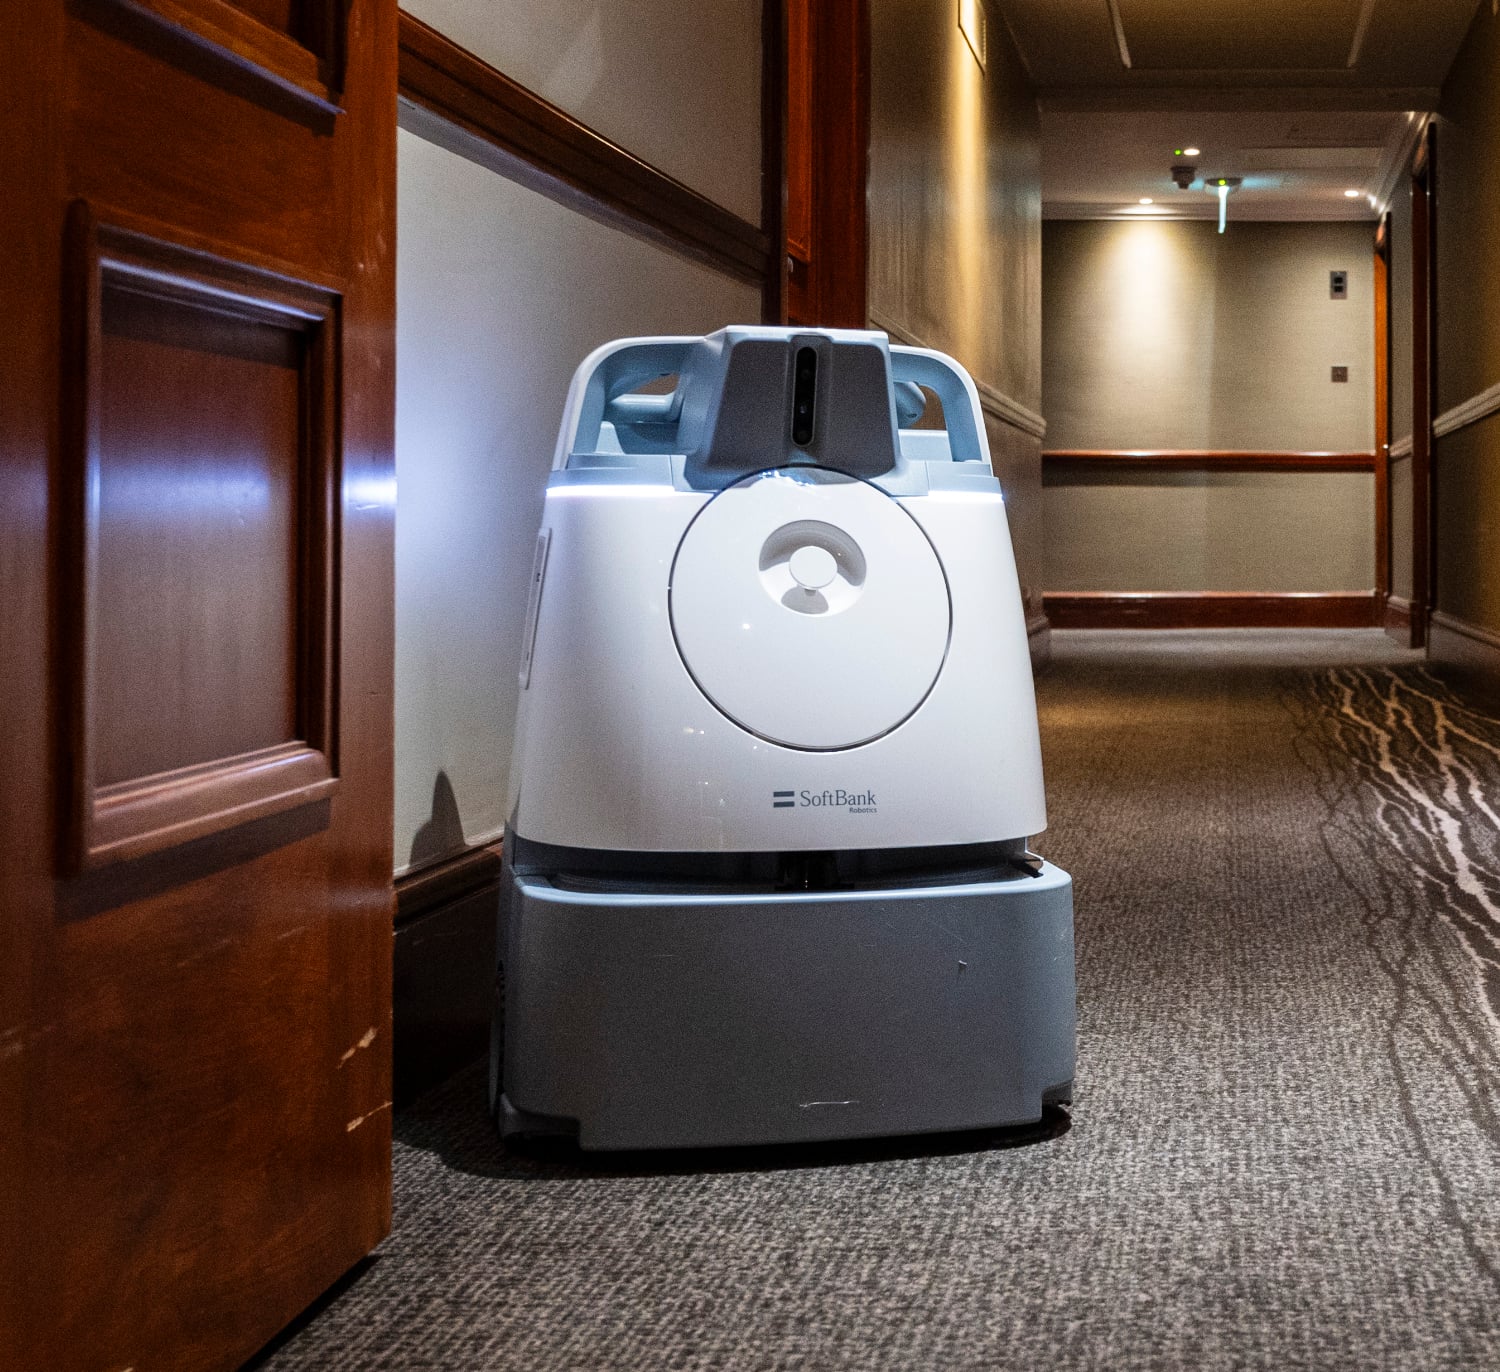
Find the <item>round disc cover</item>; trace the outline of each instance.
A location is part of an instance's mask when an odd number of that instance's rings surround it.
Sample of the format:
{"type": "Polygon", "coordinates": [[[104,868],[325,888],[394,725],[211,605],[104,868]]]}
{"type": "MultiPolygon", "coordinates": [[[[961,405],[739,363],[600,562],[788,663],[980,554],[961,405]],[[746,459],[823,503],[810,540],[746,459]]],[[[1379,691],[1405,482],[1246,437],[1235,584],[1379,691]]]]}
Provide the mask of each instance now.
{"type": "Polygon", "coordinates": [[[892,731],[913,713],[929,693],[942,669],[950,637],[951,611],[947,581],[935,550],[916,522],[895,500],[867,482],[821,467],[787,467],[756,474],[729,487],[710,500],[688,527],[675,554],[669,592],[670,618],[679,653],[699,689],[724,714],[746,729],[775,743],[814,751],[853,747],[892,731]]]}

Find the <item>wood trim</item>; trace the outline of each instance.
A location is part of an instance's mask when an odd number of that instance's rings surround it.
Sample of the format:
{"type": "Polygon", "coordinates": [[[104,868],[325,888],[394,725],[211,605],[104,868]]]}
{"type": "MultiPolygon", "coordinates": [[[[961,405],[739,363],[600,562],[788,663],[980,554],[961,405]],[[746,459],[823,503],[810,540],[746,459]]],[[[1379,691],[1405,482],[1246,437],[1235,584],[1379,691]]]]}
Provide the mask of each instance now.
{"type": "Polygon", "coordinates": [[[1381,599],[1376,592],[1345,593],[1143,592],[1139,593],[1075,592],[1045,594],[1044,605],[1053,629],[1372,628],[1381,622],[1381,599]]]}
{"type": "Polygon", "coordinates": [[[392,1052],[393,1060],[393,1098],[399,1107],[484,1053],[489,1038],[495,971],[495,952],[502,867],[500,844],[486,845],[396,880],[397,916],[394,939],[392,1052]]]}
{"type": "Polygon", "coordinates": [[[778,268],[769,234],[630,153],[487,64],[410,14],[401,12],[399,22],[399,83],[403,126],[592,217],[677,250],[731,276],[759,286],[778,268]]]}
{"type": "Polygon", "coordinates": [[[807,31],[805,51],[788,53],[789,83],[806,74],[806,114],[794,98],[788,107],[786,224],[792,231],[805,222],[808,236],[806,244],[784,245],[790,268],[786,301],[787,322],[812,327],[866,328],[868,319],[867,270],[868,237],[867,186],[870,127],[870,30],[868,0],[789,0],[789,35],[807,31]]]}
{"type": "Polygon", "coordinates": [[[337,101],[342,78],[337,69],[339,28],[332,15],[345,7],[331,2],[324,37],[334,51],[330,60],[312,51],[289,35],[264,24],[226,0],[71,0],[79,11],[103,26],[115,28],[129,38],[146,38],[152,51],[176,58],[202,76],[224,78],[241,88],[247,82],[279,100],[289,99],[322,116],[337,116],[343,112],[337,101]]]}
{"type": "Polygon", "coordinates": [[[975,378],[975,386],[985,413],[1009,426],[1038,439],[1045,438],[1047,425],[1044,418],[988,383],[975,378]]]}
{"type": "Polygon", "coordinates": [[[58,714],[62,867],[75,872],[156,852],[330,797],[337,787],[337,704],[339,537],[339,292],[160,237],[158,228],[119,214],[106,223],[81,200],[69,211],[71,391],[66,404],[67,508],[59,574],[66,611],[60,638],[67,708],[58,714]],[[295,670],[297,738],[262,749],[103,786],[96,783],[98,670],[96,664],[101,399],[103,395],[103,306],[107,277],[121,288],[220,315],[274,325],[302,335],[303,468],[298,495],[298,557],[295,670]]]}
{"type": "Polygon", "coordinates": [[[1375,471],[1378,465],[1375,452],[1357,452],[1216,450],[1104,449],[1051,449],[1042,451],[1045,462],[1125,467],[1212,470],[1298,470],[1375,471]]]}
{"type": "Polygon", "coordinates": [[[1424,646],[1432,588],[1430,573],[1431,468],[1431,437],[1433,402],[1431,279],[1431,180],[1434,128],[1430,125],[1416,155],[1412,179],[1412,414],[1411,418],[1412,464],[1412,546],[1413,612],[1410,619],[1410,643],[1413,648],[1424,646]]]}
{"type": "Polygon", "coordinates": [[[1436,416],[1433,421],[1433,437],[1443,437],[1479,422],[1500,411],[1500,383],[1496,383],[1485,390],[1436,416]]]}
{"type": "Polygon", "coordinates": [[[1385,599],[1382,614],[1382,626],[1386,632],[1404,644],[1409,639],[1412,608],[1411,600],[1389,594],[1385,599]]]}
{"type": "Polygon", "coordinates": [[[786,0],[762,0],[761,171],[762,198],[761,225],[768,243],[769,258],[762,290],[762,323],[775,324],[783,323],[787,285],[787,262],[785,254],[776,248],[784,234],[786,197],[787,59],[788,49],[786,0]]]}
{"type": "Polygon", "coordinates": [[[1490,684],[1500,685],[1500,635],[1440,610],[1435,610],[1430,614],[1428,653],[1430,660],[1471,672],[1490,684]]]}
{"type": "Polygon", "coordinates": [[[433,908],[461,899],[498,882],[502,861],[502,843],[497,842],[475,848],[444,861],[409,872],[394,879],[397,923],[416,917],[433,908]]]}
{"type": "Polygon", "coordinates": [[[1373,256],[1374,283],[1375,479],[1375,560],[1376,588],[1383,596],[1391,590],[1390,500],[1388,457],[1390,424],[1389,402],[1390,360],[1390,279],[1389,266],[1390,216],[1388,212],[1380,221],[1373,256]]]}

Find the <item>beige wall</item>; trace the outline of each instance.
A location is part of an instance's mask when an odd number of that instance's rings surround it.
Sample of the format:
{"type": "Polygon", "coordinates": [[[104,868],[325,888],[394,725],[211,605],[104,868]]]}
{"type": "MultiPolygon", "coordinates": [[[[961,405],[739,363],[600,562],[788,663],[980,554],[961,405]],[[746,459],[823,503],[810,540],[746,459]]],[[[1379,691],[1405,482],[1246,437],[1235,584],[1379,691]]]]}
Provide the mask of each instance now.
{"type": "Polygon", "coordinates": [[[1189,592],[1204,591],[1285,592],[1342,592],[1370,590],[1373,582],[1373,482],[1363,473],[1313,472],[1288,474],[1260,472],[1093,472],[1049,466],[1046,479],[1047,591],[1189,592]]]}
{"type": "MultiPolygon", "coordinates": [[[[504,825],[522,612],[542,494],[566,389],[574,367],[597,344],[625,334],[699,333],[760,318],[760,291],[589,219],[403,130],[398,141],[396,787],[396,869],[417,867],[497,836],[504,825]]],[[[757,0],[718,0],[687,8],[662,0],[562,1],[544,7],[529,0],[407,0],[408,11],[630,151],[753,222],[760,220],[760,5],[757,0]]]]}
{"type": "MultiPolygon", "coordinates": [[[[1448,410],[1500,382],[1500,246],[1496,237],[1500,214],[1500,24],[1490,5],[1481,5],[1443,90],[1437,136],[1437,411],[1448,410]]],[[[1493,417],[1438,439],[1434,447],[1437,608],[1491,632],[1500,632],[1500,418],[1493,417]]]]}
{"type": "Polygon", "coordinates": [[[1203,448],[1362,451],[1374,447],[1372,225],[1233,223],[1223,236],[1207,222],[1053,222],[1044,230],[1043,315],[1044,401],[1050,448],[1203,448]],[[1349,271],[1349,300],[1329,299],[1329,271],[1349,271]],[[1330,382],[1333,364],[1350,366],[1349,383],[1330,382]]]}
{"type": "Polygon", "coordinates": [[[761,220],[760,139],[761,0],[707,0],[693,4],[671,4],[659,0],[410,0],[402,7],[508,75],[636,155],[754,223],[761,220]]]}
{"type": "Polygon", "coordinates": [[[916,0],[873,0],[869,197],[869,307],[872,323],[902,338],[949,352],[972,372],[986,401],[991,452],[1006,495],[1023,589],[1040,591],[1040,438],[1010,421],[1041,410],[1041,328],[1039,128],[1035,94],[998,14],[990,12],[987,68],[981,71],[957,26],[957,6],[916,0]]]}
{"type": "MultiPolygon", "coordinates": [[[[1232,223],[1222,236],[1211,223],[1056,221],[1043,226],[1043,399],[1049,449],[1371,451],[1374,443],[1372,226],[1365,224],[1232,223]],[[1330,300],[1329,271],[1349,272],[1349,299],[1330,300]],[[1349,366],[1349,383],[1330,381],[1334,364],[1349,366]]],[[[1368,473],[1133,471],[1049,464],[1044,481],[1047,591],[1363,591],[1374,586],[1374,481],[1368,473]]]]}

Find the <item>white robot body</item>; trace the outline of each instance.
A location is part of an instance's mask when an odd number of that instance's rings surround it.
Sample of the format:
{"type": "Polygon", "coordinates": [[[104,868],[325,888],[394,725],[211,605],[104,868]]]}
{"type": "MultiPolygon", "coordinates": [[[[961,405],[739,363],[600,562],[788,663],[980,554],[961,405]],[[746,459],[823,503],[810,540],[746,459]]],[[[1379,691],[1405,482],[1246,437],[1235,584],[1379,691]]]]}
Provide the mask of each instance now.
{"type": "Polygon", "coordinates": [[[779,1142],[1035,1122],[1046,1106],[1071,1099],[1074,1028],[1071,881],[1028,849],[1047,821],[1027,635],[1001,490],[993,475],[974,383],[953,360],[869,332],[741,327],[703,338],[627,339],[600,348],[580,366],[569,393],[539,534],[527,613],[505,858],[491,1083],[492,1104],[505,1133],[564,1133],[593,1149],[779,1142]]]}
{"type": "MultiPolygon", "coordinates": [[[[989,842],[1033,836],[1045,827],[1040,755],[1025,629],[1002,499],[998,489],[949,491],[893,498],[867,487],[930,565],[921,594],[901,594],[908,571],[892,553],[890,596],[826,654],[777,628],[821,630],[814,616],[789,613],[757,573],[740,604],[720,604],[734,593],[687,561],[687,535],[713,503],[754,505],[756,492],[734,487],[717,496],[659,486],[570,481],[561,472],[549,487],[539,548],[545,560],[527,686],[522,693],[511,809],[514,831],[533,840],[577,848],[659,851],[747,851],[884,848],[989,842]],[[717,613],[747,650],[724,649],[724,680],[700,683],[689,666],[719,647],[699,621],[717,613]]],[[[748,541],[758,544],[777,529],[823,511],[846,493],[816,485],[745,512],[748,541]]],[[[876,601],[884,547],[869,546],[864,601],[876,601]]]]}

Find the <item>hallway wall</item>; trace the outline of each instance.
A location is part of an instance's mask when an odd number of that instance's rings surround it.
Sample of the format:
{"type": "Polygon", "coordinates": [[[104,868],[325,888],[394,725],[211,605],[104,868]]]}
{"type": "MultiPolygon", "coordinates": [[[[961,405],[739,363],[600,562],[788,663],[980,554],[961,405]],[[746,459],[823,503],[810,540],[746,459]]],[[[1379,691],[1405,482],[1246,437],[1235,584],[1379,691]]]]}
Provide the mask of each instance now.
{"type": "Polygon", "coordinates": [[[889,331],[894,340],[945,350],[971,370],[980,392],[994,467],[1003,485],[1029,621],[1041,629],[1041,541],[1041,246],[1039,120],[1034,90],[999,16],[990,15],[986,66],[982,70],[956,23],[956,7],[905,0],[874,0],[871,6],[871,142],[869,162],[869,309],[872,326],[889,331]]]}
{"type": "Polygon", "coordinates": [[[761,218],[761,0],[711,0],[689,6],[659,0],[548,0],[405,0],[403,8],[521,84],[639,157],[755,224],[761,218]]]}
{"type": "MultiPolygon", "coordinates": [[[[1121,450],[1372,453],[1374,443],[1372,226],[1365,223],[1234,223],[1223,236],[1211,222],[1052,221],[1043,226],[1043,363],[1049,451],[1121,450]],[[1330,299],[1329,271],[1349,272],[1348,300],[1330,299]],[[1331,382],[1330,367],[1348,365],[1348,383],[1331,382]]],[[[1368,592],[1374,585],[1374,480],[1372,472],[1277,470],[1263,462],[1233,472],[1179,463],[1165,470],[1052,458],[1045,465],[1046,584],[1048,592],[1368,592]]]]}
{"type": "Polygon", "coordinates": [[[759,290],[595,222],[404,131],[398,139],[397,414],[396,859],[398,870],[419,867],[499,836],[503,829],[523,615],[535,536],[567,384],[577,363],[600,342],[631,333],[696,333],[759,317],[759,290]]]}
{"type": "Polygon", "coordinates": [[[1455,620],[1433,633],[1433,653],[1440,657],[1479,654],[1500,670],[1500,640],[1453,642],[1453,631],[1469,629],[1481,635],[1500,635],[1500,448],[1500,331],[1494,322],[1500,309],[1500,254],[1495,227],[1500,221],[1500,106],[1494,94],[1500,83],[1500,22],[1489,5],[1480,5],[1466,40],[1444,85],[1437,129],[1437,393],[1433,465],[1437,562],[1436,603],[1439,614],[1455,620]]]}

